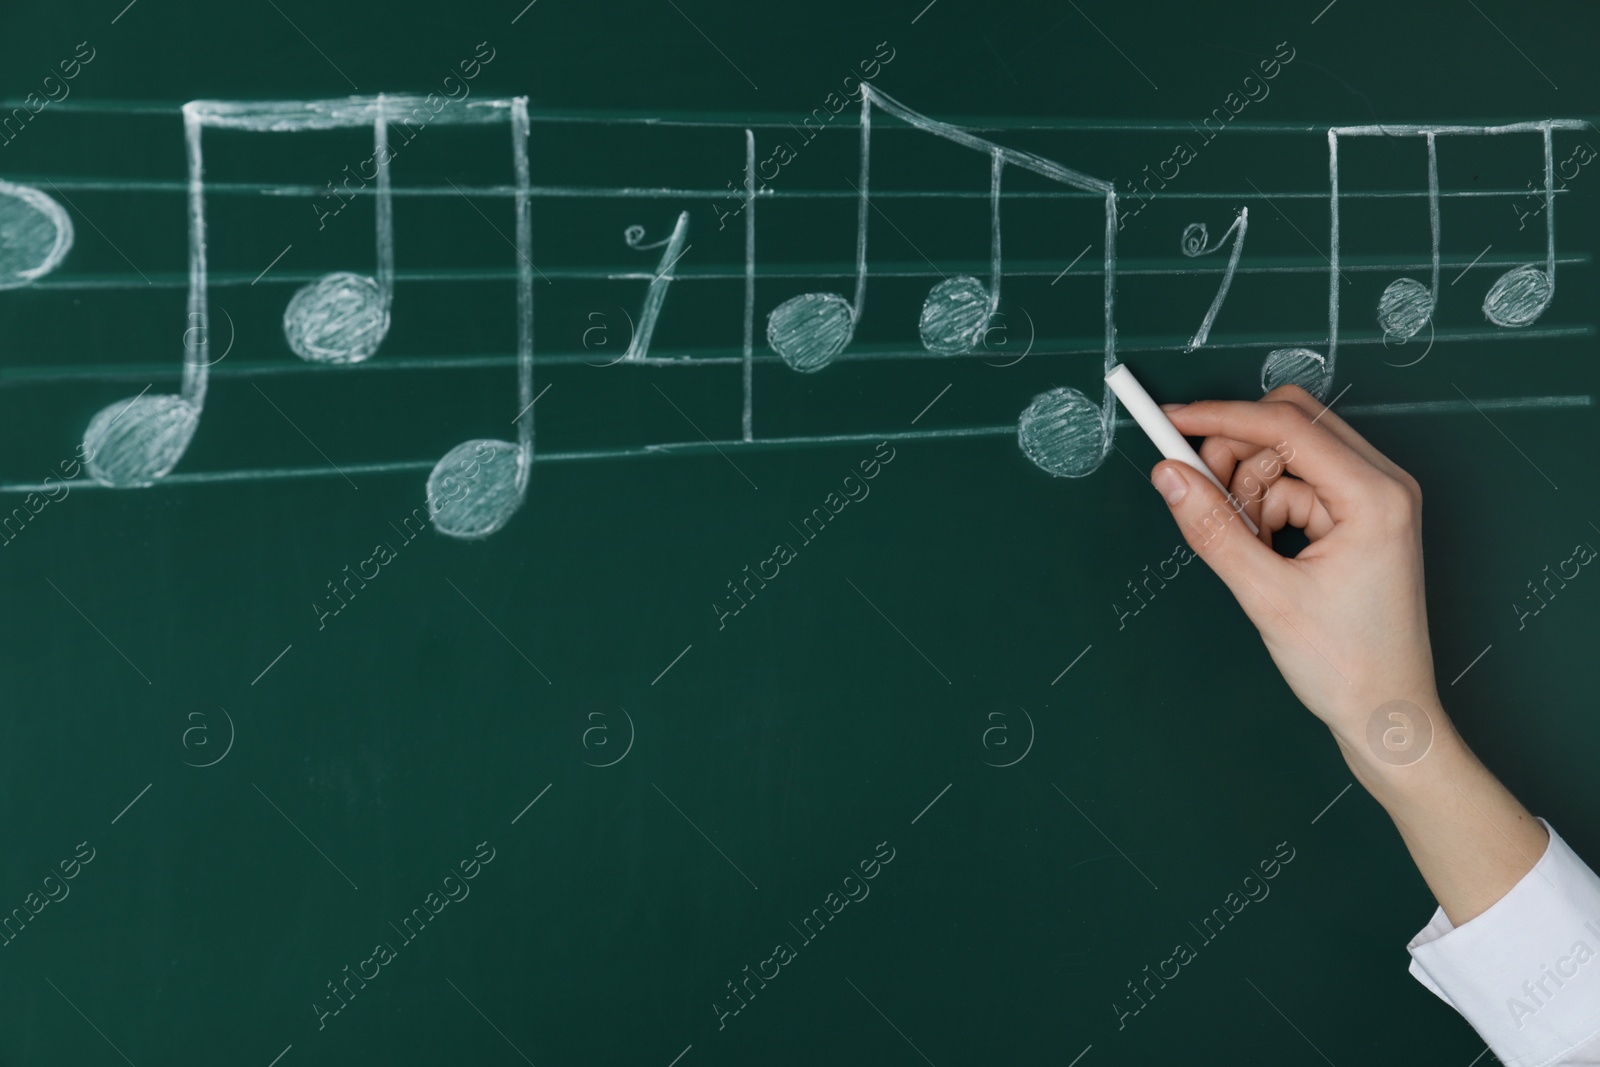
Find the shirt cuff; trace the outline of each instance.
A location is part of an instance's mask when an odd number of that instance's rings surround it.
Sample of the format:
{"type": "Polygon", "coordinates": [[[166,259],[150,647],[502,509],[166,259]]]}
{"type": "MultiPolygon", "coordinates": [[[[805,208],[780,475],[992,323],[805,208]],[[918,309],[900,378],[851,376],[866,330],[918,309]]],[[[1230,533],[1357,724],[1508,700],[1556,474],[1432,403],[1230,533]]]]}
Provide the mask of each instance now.
{"type": "Polygon", "coordinates": [[[1411,974],[1466,1018],[1506,1067],[1547,1067],[1600,1038],[1600,879],[1542,818],[1550,842],[1537,864],[1494,905],[1458,928],[1439,910],[1409,944],[1411,974]]]}

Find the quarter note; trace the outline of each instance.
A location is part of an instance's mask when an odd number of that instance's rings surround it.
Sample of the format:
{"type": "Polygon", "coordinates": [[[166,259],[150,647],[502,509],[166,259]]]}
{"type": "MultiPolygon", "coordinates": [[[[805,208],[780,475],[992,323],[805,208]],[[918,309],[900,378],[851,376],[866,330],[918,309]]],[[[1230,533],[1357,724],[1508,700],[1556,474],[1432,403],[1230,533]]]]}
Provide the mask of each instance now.
{"type": "Polygon", "coordinates": [[[1329,181],[1330,246],[1328,256],[1328,352],[1326,356],[1312,349],[1300,346],[1277,349],[1270,352],[1263,362],[1260,375],[1261,390],[1264,394],[1284,384],[1298,385],[1320,401],[1327,397],[1334,379],[1338,339],[1340,298],[1339,283],[1340,240],[1338,143],[1340,128],[1330,128],[1327,134],[1329,181]]]}
{"type": "Polygon", "coordinates": [[[448,536],[471,540],[487,537],[505,525],[519,510],[525,498],[533,462],[533,274],[530,205],[531,180],[528,153],[529,120],[526,97],[517,97],[510,102],[510,120],[515,178],[515,246],[517,253],[517,393],[519,409],[512,420],[518,430],[517,442],[494,439],[472,439],[454,447],[435,464],[426,482],[426,499],[436,530],[448,536]]]}
{"type": "Polygon", "coordinates": [[[283,328],[286,340],[295,354],[306,361],[342,364],[362,362],[376,353],[389,329],[394,282],[394,227],[389,165],[388,128],[384,96],[378,96],[374,124],[374,157],[377,169],[376,214],[376,277],[346,272],[332,272],[298,290],[287,304],[283,317],[283,328]]]}
{"type": "Polygon", "coordinates": [[[1199,328],[1185,347],[1185,353],[1192,352],[1205,344],[1217,314],[1225,300],[1241,255],[1248,225],[1248,207],[1241,207],[1234,222],[1214,245],[1208,245],[1209,233],[1204,223],[1193,223],[1185,228],[1180,244],[1181,251],[1187,257],[1194,258],[1215,252],[1233,236],[1234,241],[1219,289],[1199,328]]]}
{"type": "Polygon", "coordinates": [[[148,487],[171,471],[184,454],[198,426],[203,409],[208,380],[208,360],[206,236],[201,136],[203,124],[200,104],[191,101],[183,109],[188,176],[187,193],[189,252],[189,280],[186,322],[201,324],[194,343],[185,343],[181,384],[179,394],[142,394],[107,405],[92,418],[82,437],[86,470],[97,483],[114,488],[148,487]]]}
{"type": "Polygon", "coordinates": [[[863,310],[867,279],[866,264],[872,91],[863,82],[860,119],[859,171],[854,300],[850,301],[835,293],[807,293],[791,298],[774,308],[768,317],[766,333],[769,346],[794,370],[804,373],[819,371],[833,361],[850,343],[863,310]]]}
{"type": "Polygon", "coordinates": [[[1432,320],[1439,296],[1441,227],[1436,143],[1435,134],[1430,131],[1425,133],[1428,163],[1428,202],[1431,236],[1431,287],[1409,277],[1403,277],[1391,282],[1380,296],[1376,318],[1386,338],[1393,338],[1402,343],[1414,336],[1432,320]]]}
{"type": "Polygon", "coordinates": [[[942,281],[931,290],[924,303],[919,319],[919,332],[922,344],[930,352],[940,355],[958,355],[974,351],[982,341],[999,303],[1002,266],[1000,212],[1000,190],[1004,159],[998,146],[991,151],[991,266],[990,283],[986,286],[973,276],[960,276],[942,281]]]}
{"type": "Polygon", "coordinates": [[[1556,269],[1554,208],[1555,199],[1552,133],[1552,123],[1541,123],[1545,164],[1545,186],[1546,264],[1543,270],[1531,264],[1524,264],[1504,273],[1488,290],[1483,305],[1484,316],[1495,325],[1514,328],[1528,325],[1538,319],[1553,301],[1556,269]]]}

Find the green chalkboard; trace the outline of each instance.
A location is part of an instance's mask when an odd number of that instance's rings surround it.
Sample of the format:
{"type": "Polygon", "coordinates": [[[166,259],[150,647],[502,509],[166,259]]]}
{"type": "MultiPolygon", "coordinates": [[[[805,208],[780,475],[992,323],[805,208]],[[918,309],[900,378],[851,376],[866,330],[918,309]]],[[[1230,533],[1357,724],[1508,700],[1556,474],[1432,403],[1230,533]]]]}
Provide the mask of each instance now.
{"type": "Polygon", "coordinates": [[[1227,590],[1187,553],[1146,478],[1156,452],[1101,392],[1107,361],[1126,361],[1158,400],[1259,396],[1264,381],[1303,380],[1424,485],[1430,609],[1440,688],[1466,736],[1525,801],[1593,859],[1599,737],[1589,680],[1600,593],[1577,579],[1530,615],[1527,585],[1596,532],[1597,87],[1593,5],[1311,3],[787,3],[214,4],[77,0],[9,12],[0,54],[0,587],[5,595],[0,954],[0,1063],[1068,1064],[1471,1063],[1483,1042],[1406,972],[1405,944],[1434,909],[1394,830],[1278,676],[1227,590]]]}

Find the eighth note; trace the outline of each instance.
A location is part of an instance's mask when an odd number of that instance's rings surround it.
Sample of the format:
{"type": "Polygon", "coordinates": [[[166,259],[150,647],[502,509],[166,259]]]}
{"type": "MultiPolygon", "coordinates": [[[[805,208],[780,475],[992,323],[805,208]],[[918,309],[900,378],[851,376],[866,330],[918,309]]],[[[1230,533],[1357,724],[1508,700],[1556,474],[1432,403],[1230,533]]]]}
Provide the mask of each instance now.
{"type": "Polygon", "coordinates": [[[1379,298],[1377,317],[1386,339],[1392,336],[1402,343],[1414,336],[1431,321],[1438,302],[1440,271],[1440,200],[1435,133],[1425,132],[1428,161],[1428,202],[1432,243],[1431,264],[1431,288],[1411,278],[1403,277],[1390,283],[1379,298]]]}
{"type": "MultiPolygon", "coordinates": [[[[207,387],[209,360],[209,338],[203,330],[193,345],[185,343],[180,393],[140,395],[108,405],[93,417],[84,432],[83,447],[86,468],[96,483],[115,488],[148,487],[171,471],[185,453],[200,422],[207,387]]],[[[186,322],[207,323],[207,280],[202,147],[202,107],[193,101],[183,107],[188,176],[187,201],[189,224],[189,284],[186,322]]]]}
{"type": "Polygon", "coordinates": [[[1000,213],[1000,194],[1004,157],[1000,149],[996,146],[991,152],[991,278],[987,287],[975,277],[965,275],[943,281],[933,288],[926,299],[919,320],[919,332],[922,343],[927,350],[938,355],[958,355],[974,351],[985,336],[999,303],[1002,267],[1000,213]]]}
{"type": "Polygon", "coordinates": [[[1545,168],[1545,188],[1544,193],[1547,248],[1546,264],[1543,270],[1531,264],[1522,265],[1505,273],[1488,290],[1483,305],[1484,316],[1495,325],[1514,328],[1528,325],[1540,317],[1553,300],[1556,268],[1554,206],[1555,195],[1553,159],[1552,122],[1541,123],[1545,168]]]}
{"type": "Polygon", "coordinates": [[[529,119],[526,96],[508,101],[515,180],[515,247],[517,254],[517,373],[518,411],[513,420],[519,431],[516,443],[495,439],[471,439],[450,449],[433,467],[425,484],[428,508],[438,532],[461,539],[481,539],[497,531],[515,515],[525,499],[533,464],[534,433],[533,352],[533,291],[532,232],[530,210],[529,119]]]}
{"type": "Polygon", "coordinates": [[[869,179],[870,173],[871,90],[864,82],[861,87],[859,167],[855,285],[854,301],[848,301],[836,293],[806,293],[783,302],[769,313],[766,334],[769,345],[792,369],[804,373],[814,372],[826,366],[849,345],[863,310],[867,278],[866,265],[869,179]]]}
{"type": "Polygon", "coordinates": [[[380,346],[389,329],[394,283],[394,228],[385,101],[378,96],[374,124],[374,157],[377,167],[376,218],[376,278],[348,272],[332,272],[298,290],[287,304],[282,321],[286,340],[297,356],[310,362],[355,363],[369,359],[380,346]]]}

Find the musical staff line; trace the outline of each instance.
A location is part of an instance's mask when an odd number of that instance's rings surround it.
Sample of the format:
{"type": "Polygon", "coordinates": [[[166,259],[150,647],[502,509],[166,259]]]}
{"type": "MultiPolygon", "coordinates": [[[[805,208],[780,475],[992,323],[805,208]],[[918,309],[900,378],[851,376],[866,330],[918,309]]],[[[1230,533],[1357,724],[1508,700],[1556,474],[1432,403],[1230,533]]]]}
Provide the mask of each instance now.
{"type": "MultiPolygon", "coordinates": [[[[518,355],[486,354],[471,356],[400,357],[394,360],[334,368],[296,362],[220,363],[212,368],[212,378],[241,379],[303,373],[339,373],[486,369],[517,366],[518,355]]],[[[0,388],[40,383],[142,381],[172,373],[166,366],[136,364],[123,367],[101,366],[65,371],[53,366],[0,368],[0,388]]],[[[995,354],[982,350],[951,357],[934,357],[920,349],[868,349],[841,354],[837,362],[913,360],[980,359],[995,354]]],[[[636,366],[667,367],[731,366],[745,363],[744,355],[685,355],[679,356],[652,356],[633,361],[636,366]]],[[[1584,340],[1596,337],[1595,326],[1534,327],[1521,332],[1521,338],[1538,340],[1584,340]]],[[[1304,342],[1259,338],[1207,343],[1208,352],[1255,350],[1304,342]]],[[[1120,352],[1184,355],[1186,343],[1179,338],[1170,343],[1119,342],[1120,352]]],[[[1077,347],[1057,348],[1036,345],[1031,358],[1046,358],[1100,355],[1103,348],[1096,342],[1077,347]]],[[[1436,335],[1435,344],[1504,340],[1504,333],[1487,331],[1461,331],[1436,335]]],[[[571,352],[538,354],[534,362],[542,367],[589,364],[590,353],[571,352]]],[[[1340,339],[1346,345],[1383,345],[1382,333],[1340,339]]],[[[782,361],[776,354],[753,354],[752,363],[781,366],[782,361]]]]}
{"type": "MultiPolygon", "coordinates": [[[[130,275],[84,275],[60,279],[42,279],[29,285],[33,290],[96,290],[186,288],[188,275],[173,273],[152,273],[147,282],[134,282],[130,275]]],[[[438,271],[395,271],[395,282],[467,283],[516,280],[516,271],[503,268],[438,271]]],[[[1296,257],[1277,257],[1237,266],[1237,275],[1320,274],[1327,272],[1328,261],[1296,257]]],[[[553,281],[649,281],[656,277],[653,272],[596,268],[540,268],[538,274],[553,281]]],[[[1169,261],[1136,259],[1117,264],[1117,276],[1140,277],[1174,277],[1224,273],[1225,267],[1163,267],[1138,265],[1169,261]]],[[[801,280],[854,277],[854,271],[820,264],[817,268],[755,271],[752,276],[759,281],[801,280]]],[[[1345,274],[1430,269],[1430,263],[1370,257],[1354,262],[1342,260],[1339,269],[1345,274]]],[[[698,267],[673,275],[677,283],[704,281],[745,281],[748,273],[742,268],[698,267]]],[[[1057,278],[1062,270],[1041,262],[1006,266],[1007,278],[1057,278]]],[[[871,272],[877,278],[931,279],[948,277],[948,272],[885,266],[871,272]]],[[[242,271],[211,272],[210,288],[249,287],[258,276],[242,271]]],[[[277,271],[262,284],[303,284],[323,276],[315,271],[277,271]]],[[[1591,266],[1594,256],[1583,251],[1558,254],[1556,264],[1563,266],[1591,266]]],[[[1106,272],[1100,263],[1073,269],[1071,277],[1101,277],[1106,272]]],[[[1482,261],[1482,266],[1508,268],[1524,261],[1516,257],[1499,257],[1482,261]]],[[[1468,265],[1465,256],[1443,256],[1440,263],[1447,268],[1468,265]]]]}
{"type": "MultiPolygon", "coordinates": [[[[727,197],[727,189],[658,187],[530,186],[528,194],[532,198],[617,199],[691,199],[727,197]]],[[[177,179],[121,180],[62,176],[17,174],[11,179],[24,183],[54,182],[63,191],[185,193],[187,184],[177,179]]],[[[302,184],[207,181],[207,195],[318,197],[327,195],[327,187],[302,184]]],[[[513,198],[518,194],[514,185],[494,184],[486,185],[421,185],[392,187],[393,197],[453,197],[460,193],[491,198],[513,198]]],[[[992,194],[985,190],[874,190],[873,198],[889,200],[965,199],[988,200],[992,194]]],[[[854,191],[761,188],[747,194],[761,200],[788,201],[855,199],[854,191]]],[[[1102,200],[1101,193],[1072,190],[1020,190],[1001,193],[1002,200],[1102,200]]],[[[1172,201],[1241,200],[1252,195],[1244,190],[1228,191],[1165,190],[1161,198],[1172,201]]],[[[1441,199],[1472,199],[1527,196],[1527,189],[1484,188],[1440,191],[1441,199]]],[[[1361,190],[1342,193],[1343,199],[1428,199],[1426,190],[1361,190]]],[[[1272,190],[1276,199],[1327,200],[1326,190],[1272,190]]],[[[377,196],[371,188],[340,189],[340,195],[355,198],[377,196]]],[[[1571,194],[1571,188],[1554,189],[1556,196],[1571,194]]]]}
{"type": "MultiPolygon", "coordinates": [[[[1016,437],[1016,424],[1003,425],[930,430],[765,438],[746,441],[735,439],[678,442],[640,446],[535,453],[531,460],[534,464],[633,459],[655,456],[714,455],[719,451],[742,452],[863,443],[1016,437]]],[[[1341,406],[1341,417],[1353,418],[1480,413],[1484,411],[1522,411],[1594,407],[1595,397],[1585,394],[1484,399],[1476,401],[1418,401],[1341,406]]],[[[325,466],[175,473],[164,477],[156,487],[327,478],[338,476],[325,466]]],[[[403,461],[342,464],[343,471],[358,475],[408,474],[433,469],[436,460],[403,461]]],[[[41,483],[0,483],[0,493],[48,492],[50,488],[41,483]]],[[[74,485],[74,491],[108,488],[87,480],[74,485]]],[[[1137,425],[1130,419],[1116,419],[1117,428],[1130,429],[1137,425]]]]}
{"type": "MultiPolygon", "coordinates": [[[[693,112],[675,112],[667,116],[574,109],[543,109],[529,115],[531,125],[600,124],[675,128],[792,130],[792,118],[731,119],[693,112]]],[[[1141,122],[1032,115],[1020,116],[984,116],[959,120],[960,128],[975,133],[1002,133],[1034,131],[1133,133],[1194,133],[1193,124],[1161,121],[1141,122]]],[[[149,101],[91,100],[65,100],[52,104],[52,114],[68,114],[124,116],[134,114],[171,117],[180,111],[185,104],[149,101]]],[[[1232,122],[1230,132],[1256,135],[1321,134],[1327,128],[1300,122],[1232,122]]],[[[1475,132],[1487,129],[1518,129],[1541,124],[1531,123],[1500,127],[1454,126],[1436,128],[1443,132],[1475,132]]],[[[348,105],[352,97],[296,103],[305,109],[348,105]]],[[[1551,120],[1554,130],[1574,131],[1589,128],[1584,120],[1551,120]]],[[[213,101],[199,101],[211,108],[230,108],[237,114],[260,105],[213,101]]],[[[421,106],[425,97],[391,94],[387,98],[396,106],[421,106]]],[[[466,108],[508,107],[502,99],[465,103],[466,108]]],[[[1358,126],[1349,129],[1378,132],[1404,128],[1399,124],[1358,126]]],[[[0,109],[9,110],[26,106],[23,98],[0,99],[0,109]]],[[[496,118],[455,118],[451,122],[494,122],[496,118]]],[[[851,127],[855,122],[841,115],[837,121],[851,127]]]]}

